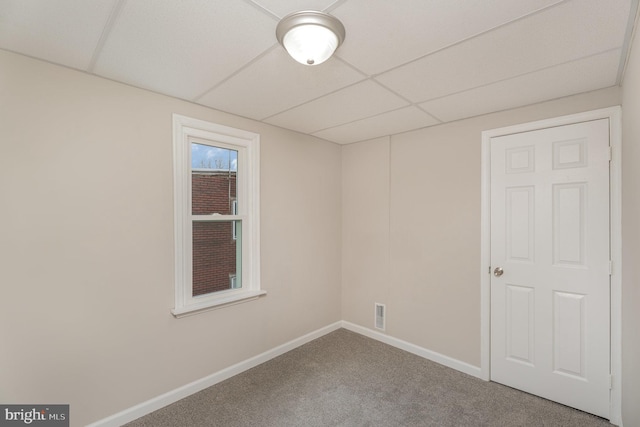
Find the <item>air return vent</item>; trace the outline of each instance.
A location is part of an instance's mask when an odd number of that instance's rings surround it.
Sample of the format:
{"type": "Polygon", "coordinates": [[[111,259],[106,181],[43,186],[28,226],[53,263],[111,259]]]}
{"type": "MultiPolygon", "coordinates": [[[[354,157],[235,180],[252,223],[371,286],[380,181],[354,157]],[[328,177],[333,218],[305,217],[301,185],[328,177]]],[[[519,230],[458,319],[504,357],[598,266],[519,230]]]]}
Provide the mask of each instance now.
{"type": "Polygon", "coordinates": [[[376,329],[385,330],[385,316],[386,308],[385,304],[375,303],[375,327],[376,329]]]}

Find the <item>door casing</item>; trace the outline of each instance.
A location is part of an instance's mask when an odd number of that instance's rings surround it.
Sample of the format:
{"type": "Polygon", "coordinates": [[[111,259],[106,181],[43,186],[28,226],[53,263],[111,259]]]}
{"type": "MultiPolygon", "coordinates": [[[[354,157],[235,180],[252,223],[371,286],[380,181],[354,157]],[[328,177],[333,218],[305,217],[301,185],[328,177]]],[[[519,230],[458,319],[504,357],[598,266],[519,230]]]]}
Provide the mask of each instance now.
{"type": "Polygon", "coordinates": [[[610,144],[612,151],[610,166],[610,246],[612,263],[611,286],[611,353],[610,357],[612,381],[610,404],[610,422],[617,425],[621,425],[621,348],[621,297],[622,275],[621,222],[621,106],[617,106],[597,110],[484,131],[482,135],[481,160],[481,263],[480,267],[481,285],[481,373],[480,378],[490,381],[490,343],[490,316],[491,312],[490,297],[490,261],[491,257],[490,248],[490,175],[491,171],[490,158],[490,140],[494,137],[606,118],[610,125],[610,144]]]}

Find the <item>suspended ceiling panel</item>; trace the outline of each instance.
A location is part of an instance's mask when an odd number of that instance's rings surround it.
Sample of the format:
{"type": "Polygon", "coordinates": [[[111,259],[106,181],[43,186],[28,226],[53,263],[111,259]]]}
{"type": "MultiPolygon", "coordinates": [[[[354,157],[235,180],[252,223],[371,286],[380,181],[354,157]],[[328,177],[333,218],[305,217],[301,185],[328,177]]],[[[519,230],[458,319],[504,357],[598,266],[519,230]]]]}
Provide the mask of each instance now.
{"type": "Polygon", "coordinates": [[[102,1],[68,0],[60,1],[40,1],[0,0],[0,48],[9,50],[63,65],[68,67],[86,70],[91,64],[91,60],[99,45],[103,30],[117,1],[102,1]]]}

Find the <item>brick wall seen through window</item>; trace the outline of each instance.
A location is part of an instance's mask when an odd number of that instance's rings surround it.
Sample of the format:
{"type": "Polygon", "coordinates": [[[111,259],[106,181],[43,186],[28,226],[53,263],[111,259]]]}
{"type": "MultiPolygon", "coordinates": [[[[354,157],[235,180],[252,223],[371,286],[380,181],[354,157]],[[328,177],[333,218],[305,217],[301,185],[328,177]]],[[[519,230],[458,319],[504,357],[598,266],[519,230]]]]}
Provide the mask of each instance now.
{"type": "MultiPolygon", "coordinates": [[[[193,296],[205,294],[231,288],[231,278],[236,275],[236,247],[237,241],[233,239],[233,229],[232,222],[193,222],[193,296]]],[[[232,205],[236,197],[236,171],[223,170],[199,171],[193,170],[192,175],[192,215],[208,215],[216,213],[223,215],[232,215],[232,205]]]]}

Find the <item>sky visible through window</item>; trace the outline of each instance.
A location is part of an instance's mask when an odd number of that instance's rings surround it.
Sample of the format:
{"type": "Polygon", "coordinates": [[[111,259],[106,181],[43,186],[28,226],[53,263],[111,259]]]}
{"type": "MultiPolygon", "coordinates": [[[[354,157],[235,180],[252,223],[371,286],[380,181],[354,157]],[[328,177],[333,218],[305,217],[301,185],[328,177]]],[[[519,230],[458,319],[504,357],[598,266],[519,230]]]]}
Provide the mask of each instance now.
{"type": "Polygon", "coordinates": [[[234,150],[230,150],[201,144],[193,143],[191,145],[191,156],[192,160],[191,167],[193,169],[203,169],[226,170],[237,171],[237,160],[238,152],[234,150]]]}

